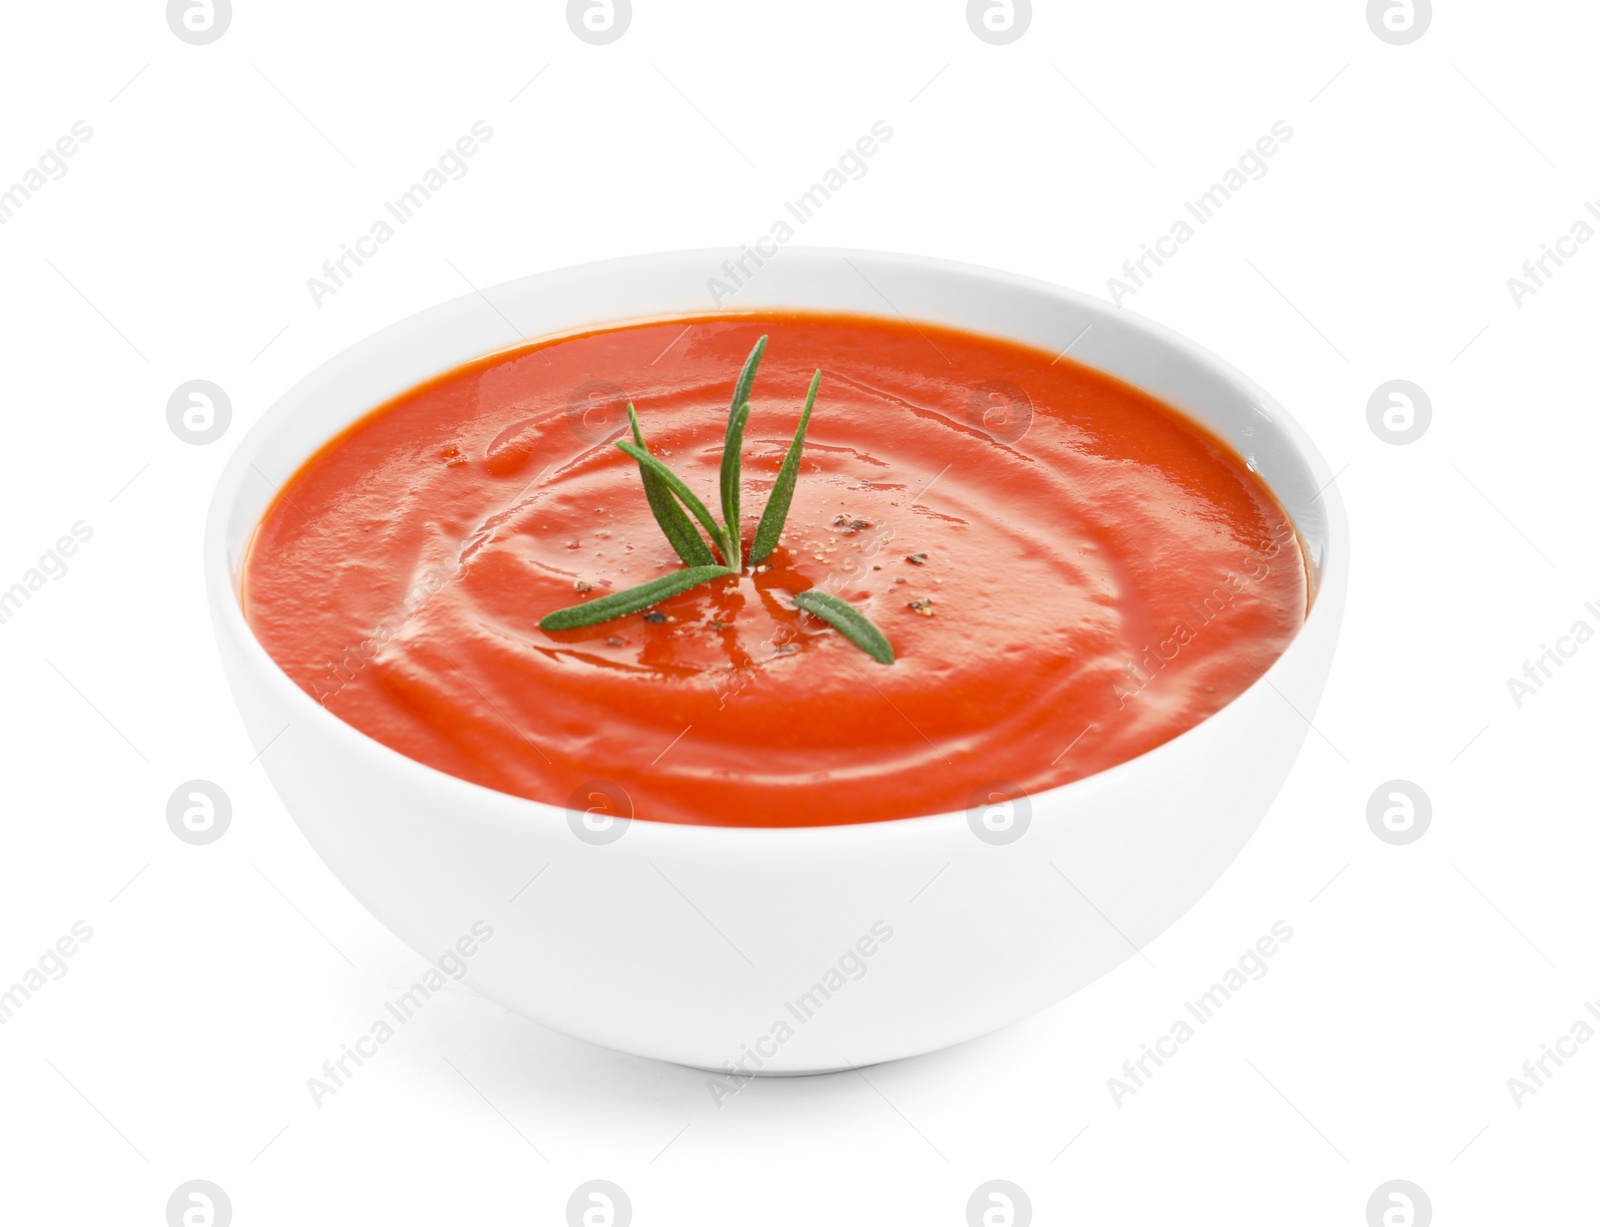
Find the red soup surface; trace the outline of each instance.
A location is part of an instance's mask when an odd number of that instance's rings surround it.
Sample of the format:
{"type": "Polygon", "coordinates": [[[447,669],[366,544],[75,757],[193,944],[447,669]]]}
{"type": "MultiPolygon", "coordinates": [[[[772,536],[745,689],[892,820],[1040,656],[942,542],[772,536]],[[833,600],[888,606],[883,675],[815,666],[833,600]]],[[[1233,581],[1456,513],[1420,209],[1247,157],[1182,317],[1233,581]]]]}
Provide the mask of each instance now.
{"type": "Polygon", "coordinates": [[[402,754],[473,783],[549,803],[667,822],[746,826],[822,826],[957,811],[1086,777],[1160,745],[1229,703],[1279,656],[1305,619],[1309,585],[1299,541],[1285,510],[1239,456],[1205,430],[1131,387],[1040,350],[934,325],[830,314],[681,317],[541,341],[461,366],[379,407],[321,449],[289,481],[257,529],[242,576],[244,612],[264,647],[297,684],[346,722],[402,754]],[[814,368],[823,374],[786,530],[766,568],[718,580],[607,624],[547,634],[536,625],[544,614],[670,573],[682,566],[652,517],[635,462],[615,448],[633,401],[649,445],[713,510],[729,399],[741,362],[761,334],[770,334],[745,437],[742,506],[747,544],[790,442],[814,368]],[[817,586],[857,605],[888,635],[898,659],[881,666],[830,626],[795,609],[791,595],[817,586]]]}

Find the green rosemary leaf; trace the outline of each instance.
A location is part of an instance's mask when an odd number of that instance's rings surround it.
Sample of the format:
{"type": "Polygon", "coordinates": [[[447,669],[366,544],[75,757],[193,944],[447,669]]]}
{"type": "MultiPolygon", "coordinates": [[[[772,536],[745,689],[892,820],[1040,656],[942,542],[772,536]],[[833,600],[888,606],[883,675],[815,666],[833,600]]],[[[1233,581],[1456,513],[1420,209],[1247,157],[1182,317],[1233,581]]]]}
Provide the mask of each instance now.
{"type": "Polygon", "coordinates": [[[820,382],[822,372],[818,368],[810,384],[802,416],[760,520],[751,547],[750,560],[752,564],[763,562],[774,550],[779,542],[790,506],[797,479],[805,435],[820,382]]]}
{"type": "Polygon", "coordinates": [[[709,565],[692,567],[660,577],[652,581],[581,604],[555,611],[541,619],[538,625],[543,630],[565,630],[597,624],[639,611],[705,582],[736,573],[727,567],[709,565]]]}
{"type": "MultiPolygon", "coordinates": [[[[670,491],[659,477],[641,461],[639,467],[643,487],[650,507],[664,535],[684,563],[690,567],[715,565],[716,559],[670,491]]],[[[628,412],[635,444],[642,449],[646,447],[634,407],[630,401],[628,412]]]]}
{"type": "Polygon", "coordinates": [[[724,440],[731,438],[733,433],[734,419],[742,406],[749,402],[756,372],[766,347],[768,337],[764,334],[756,342],[746,360],[737,381],[730,405],[728,426],[724,440]]]}
{"type": "Polygon", "coordinates": [[[723,452],[719,482],[726,533],[724,557],[728,564],[736,569],[743,569],[742,550],[740,501],[741,454],[743,433],[751,411],[751,404],[747,401],[732,415],[723,452]]]}
{"type": "Polygon", "coordinates": [[[893,663],[895,658],[892,646],[879,628],[861,612],[846,602],[819,589],[812,589],[794,596],[795,605],[804,611],[820,618],[837,628],[844,636],[878,662],[885,665],[893,663]]]}
{"type": "Polygon", "coordinates": [[[616,446],[638,461],[660,479],[664,485],[700,522],[714,542],[722,543],[724,539],[721,528],[697,496],[663,463],[643,448],[625,440],[618,440],[616,446]]]}
{"type": "Polygon", "coordinates": [[[754,345],[741,370],[731,400],[720,473],[719,490],[726,529],[724,539],[724,558],[733,568],[742,569],[743,564],[740,515],[740,480],[742,436],[750,411],[750,396],[756,372],[766,347],[768,336],[762,335],[754,345]]]}

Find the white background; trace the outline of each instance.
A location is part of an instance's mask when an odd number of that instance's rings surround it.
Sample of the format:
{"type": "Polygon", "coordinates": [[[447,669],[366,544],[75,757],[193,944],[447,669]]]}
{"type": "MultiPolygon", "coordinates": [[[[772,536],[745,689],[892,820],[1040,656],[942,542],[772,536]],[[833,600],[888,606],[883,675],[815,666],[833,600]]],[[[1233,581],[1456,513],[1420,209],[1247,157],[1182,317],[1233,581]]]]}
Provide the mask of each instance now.
{"type": "Polygon", "coordinates": [[[8,5],[0,42],[0,187],[18,177],[79,119],[94,136],[0,231],[0,324],[7,461],[0,487],[0,589],[81,519],[94,536],[0,631],[4,675],[5,849],[0,864],[0,988],[82,919],[95,935],[0,1031],[0,1199],[9,1223],[160,1223],[173,1188],[200,1177],[226,1189],[238,1224],[562,1222],[568,1193],[595,1176],[627,1189],[637,1223],[962,1223],[970,1191],[996,1176],[1023,1186],[1041,1223],[1364,1224],[1369,1193],[1394,1177],[1426,1189],[1438,1224],[1575,1222],[1590,1214],[1600,1044],[1587,1045],[1519,1108],[1505,1083],[1600,997],[1594,882],[1593,697],[1600,646],[1588,645],[1519,710],[1505,682],[1600,599],[1593,553],[1595,242],[1518,307],[1505,282],[1600,197],[1593,100],[1594,5],[1447,3],[1410,47],[1375,38],[1359,1],[1040,5],[1024,38],[1003,48],[979,41],[954,0],[785,4],[637,0],[631,29],[610,47],[576,39],[559,3],[237,3],[225,37],[197,48],[171,34],[160,2],[8,5]],[[1279,119],[1293,139],[1126,307],[1176,327],[1245,369],[1293,410],[1339,472],[1357,543],[1352,595],[1332,682],[1291,780],[1251,844],[1205,900],[1139,958],[1040,1016],[959,1049],[857,1074],[759,1083],[718,1109],[701,1075],[561,1038],[456,986],[318,1109],[305,1082],[419,972],[420,960],[364,913],[314,857],[267,783],[224,689],[201,596],[200,529],[211,483],[243,431],[294,381],[372,330],[466,289],[596,257],[751,241],[879,118],[895,135],[796,240],[962,258],[1096,292],[1279,119]],[[305,282],[480,118],[495,136],[424,212],[320,308],[305,282]],[[1119,1108],[1106,1083],[1279,918],[1295,936],[1213,1023],[1119,1108]],[[217,781],[233,799],[233,826],[217,844],[191,848],[167,830],[167,796],[194,776],[217,781]],[[187,445],[165,423],[167,395],[196,377],[227,389],[235,419],[219,443],[187,445]],[[1435,813],[1423,839],[1393,848],[1367,828],[1368,795],[1395,776],[1425,788],[1435,813]],[[1367,396],[1394,377],[1426,388],[1435,416],[1419,442],[1393,447],[1368,429],[1367,396]]]}

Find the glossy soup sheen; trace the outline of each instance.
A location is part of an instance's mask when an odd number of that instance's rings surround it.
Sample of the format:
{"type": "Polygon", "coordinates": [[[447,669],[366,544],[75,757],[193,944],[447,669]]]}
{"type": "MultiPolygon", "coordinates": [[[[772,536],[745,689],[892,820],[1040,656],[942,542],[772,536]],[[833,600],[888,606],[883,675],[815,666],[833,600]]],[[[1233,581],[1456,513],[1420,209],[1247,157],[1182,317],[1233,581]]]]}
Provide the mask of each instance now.
{"type": "Polygon", "coordinates": [[[965,810],[1086,777],[1162,744],[1230,702],[1279,656],[1305,619],[1307,571],[1292,523],[1264,484],[1228,446],[1147,395],[1050,353],[942,327],[858,316],[770,314],[681,318],[558,338],[487,357],[436,378],[366,415],[311,458],[283,489],[256,532],[241,579],[245,613],[263,645],[296,683],[348,723],[403,754],[466,780],[559,806],[666,822],[756,826],[832,825],[965,810]],[[824,371],[788,525],[769,566],[667,599],[655,612],[549,634],[535,625],[547,612],[667,574],[681,565],[650,515],[635,463],[614,447],[634,401],[649,445],[713,508],[731,385],[760,334],[770,334],[746,434],[742,506],[747,547],[795,427],[812,370],[824,371]],[[881,666],[789,597],[822,586],[859,606],[888,634],[898,660],[881,666]]]}

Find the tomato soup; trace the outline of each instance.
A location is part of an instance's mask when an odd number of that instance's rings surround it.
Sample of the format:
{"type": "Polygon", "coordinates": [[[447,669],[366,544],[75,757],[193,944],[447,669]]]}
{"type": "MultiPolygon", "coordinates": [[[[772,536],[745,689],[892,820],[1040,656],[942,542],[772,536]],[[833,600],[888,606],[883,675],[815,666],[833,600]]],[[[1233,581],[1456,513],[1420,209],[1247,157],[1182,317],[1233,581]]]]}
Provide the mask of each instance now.
{"type": "Polygon", "coordinates": [[[1045,351],[929,324],[842,315],[768,313],[676,318],[553,338],[487,357],[442,375],[377,408],[323,447],[286,484],[258,527],[242,571],[243,610],[264,647],[298,685],[347,723],[412,759],[489,788],[579,810],[599,807],[653,821],[745,826],[821,826],[957,811],[1063,784],[1119,764],[1182,733],[1241,694],[1280,655],[1307,615],[1308,575],[1299,540],[1284,509],[1242,458],[1203,428],[1134,388],[1045,351]],[[603,624],[546,633],[537,624],[549,612],[671,574],[682,566],[652,514],[637,464],[613,444],[631,438],[625,408],[634,403],[648,447],[710,506],[715,502],[731,390],[746,353],[769,334],[744,435],[741,532],[748,543],[791,441],[814,370],[823,371],[782,541],[766,561],[603,624]],[[884,631],[896,659],[881,665],[792,599],[815,587],[847,600],[884,631]]]}

